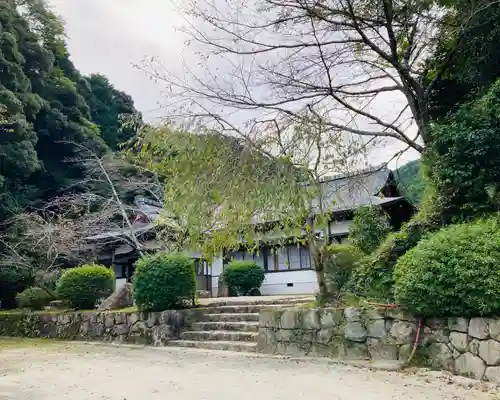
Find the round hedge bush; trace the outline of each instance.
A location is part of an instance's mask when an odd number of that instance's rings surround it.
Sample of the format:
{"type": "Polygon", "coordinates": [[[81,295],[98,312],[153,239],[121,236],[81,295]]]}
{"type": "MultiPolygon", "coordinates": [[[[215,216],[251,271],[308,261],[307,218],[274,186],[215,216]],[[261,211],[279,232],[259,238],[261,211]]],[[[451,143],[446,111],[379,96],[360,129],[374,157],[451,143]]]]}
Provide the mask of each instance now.
{"type": "Polygon", "coordinates": [[[500,224],[496,219],[490,219],[467,224],[453,225],[428,236],[419,242],[416,247],[409,251],[398,260],[394,270],[395,285],[394,290],[396,301],[406,307],[415,314],[425,316],[469,316],[486,315],[500,311],[500,224]]]}
{"type": "Polygon", "coordinates": [[[74,308],[79,309],[93,309],[98,301],[107,297],[113,293],[115,286],[115,278],[113,270],[104,266],[95,264],[89,264],[66,270],[61,276],[56,285],[56,291],[58,298],[67,302],[74,308]]]}
{"type": "Polygon", "coordinates": [[[157,253],[157,254],[145,256],[138,260],[136,264],[136,268],[133,279],[133,296],[138,308],[143,311],[159,311],[182,308],[195,298],[196,288],[196,279],[193,260],[183,253],[157,253]]]}
{"type": "Polygon", "coordinates": [[[17,303],[20,308],[28,308],[32,310],[41,310],[51,302],[53,298],[46,290],[39,287],[30,287],[17,295],[16,298],[17,303]]]}
{"type": "Polygon", "coordinates": [[[222,280],[228,287],[229,292],[239,295],[250,295],[258,292],[265,278],[265,273],[263,268],[254,262],[250,261],[233,261],[224,267],[222,274],[222,280]]]}

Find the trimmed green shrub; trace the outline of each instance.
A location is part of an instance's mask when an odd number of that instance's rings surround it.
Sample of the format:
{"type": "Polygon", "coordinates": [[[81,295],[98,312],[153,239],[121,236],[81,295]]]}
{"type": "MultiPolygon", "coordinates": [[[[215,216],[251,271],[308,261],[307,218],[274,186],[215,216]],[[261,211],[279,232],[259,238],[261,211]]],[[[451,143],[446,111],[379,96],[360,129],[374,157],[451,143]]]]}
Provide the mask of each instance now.
{"type": "Polygon", "coordinates": [[[16,307],[16,295],[34,283],[33,275],[28,270],[11,266],[0,266],[0,298],[1,308],[7,309],[16,307]]]}
{"type": "Polygon", "coordinates": [[[363,253],[368,254],[374,251],[387,236],[391,230],[388,216],[380,206],[365,206],[355,210],[353,222],[349,229],[349,239],[352,244],[360,249],[363,253]]]}
{"type": "Polygon", "coordinates": [[[67,302],[73,307],[79,309],[93,309],[96,305],[98,301],[107,297],[113,293],[115,286],[115,278],[113,270],[104,266],[95,264],[90,264],[66,270],[61,276],[56,285],[56,291],[58,298],[67,302]]]}
{"type": "Polygon", "coordinates": [[[229,292],[235,293],[238,295],[248,295],[255,291],[260,289],[265,277],[264,268],[251,261],[233,261],[224,267],[222,275],[223,282],[228,286],[229,292]]]}
{"type": "Polygon", "coordinates": [[[396,301],[406,307],[415,314],[425,316],[467,316],[486,315],[500,311],[500,225],[497,219],[490,219],[467,224],[452,225],[421,240],[417,246],[399,259],[394,270],[395,286],[394,291],[396,301]]]}
{"type": "Polygon", "coordinates": [[[42,310],[46,306],[53,300],[53,296],[52,296],[45,290],[41,288],[37,287],[30,287],[17,295],[16,298],[17,303],[20,308],[28,308],[32,310],[42,310]]]}
{"type": "Polygon", "coordinates": [[[190,302],[194,300],[196,292],[196,279],[193,260],[183,253],[157,253],[157,254],[145,256],[138,260],[136,264],[136,270],[133,279],[133,296],[138,308],[144,311],[160,311],[172,309],[177,309],[186,307],[190,302]]]}
{"type": "Polygon", "coordinates": [[[324,266],[325,281],[327,286],[328,292],[335,295],[339,295],[345,291],[348,282],[359,261],[363,257],[363,253],[355,246],[347,244],[335,244],[328,247],[328,256],[324,266]]]}

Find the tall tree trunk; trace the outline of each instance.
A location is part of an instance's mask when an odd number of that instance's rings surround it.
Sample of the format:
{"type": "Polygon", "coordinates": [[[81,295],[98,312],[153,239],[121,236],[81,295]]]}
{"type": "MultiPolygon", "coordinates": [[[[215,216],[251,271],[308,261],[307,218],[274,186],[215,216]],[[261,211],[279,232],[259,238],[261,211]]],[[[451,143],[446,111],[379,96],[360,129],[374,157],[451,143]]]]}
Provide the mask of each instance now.
{"type": "Polygon", "coordinates": [[[314,262],[314,267],[316,275],[318,286],[319,291],[318,296],[318,301],[321,303],[325,302],[329,297],[328,288],[326,283],[324,271],[325,255],[325,247],[323,243],[318,241],[315,234],[314,224],[313,217],[307,218],[306,229],[306,238],[309,247],[310,253],[314,262]]]}

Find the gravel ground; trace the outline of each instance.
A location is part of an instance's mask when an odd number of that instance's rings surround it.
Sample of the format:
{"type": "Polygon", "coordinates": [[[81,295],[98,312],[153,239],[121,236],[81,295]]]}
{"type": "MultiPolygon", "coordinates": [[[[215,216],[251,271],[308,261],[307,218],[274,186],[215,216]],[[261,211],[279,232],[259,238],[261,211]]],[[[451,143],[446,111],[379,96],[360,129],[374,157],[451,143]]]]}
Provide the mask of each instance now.
{"type": "Polygon", "coordinates": [[[161,399],[184,400],[295,400],[312,398],[334,400],[364,400],[471,399],[500,399],[490,386],[473,381],[438,373],[401,373],[369,370],[319,361],[303,361],[274,357],[256,356],[225,352],[209,352],[198,350],[167,348],[155,349],[149,348],[59,343],[47,346],[6,349],[0,351],[0,400],[59,400],[63,399],[80,400],[154,400],[161,399]]]}

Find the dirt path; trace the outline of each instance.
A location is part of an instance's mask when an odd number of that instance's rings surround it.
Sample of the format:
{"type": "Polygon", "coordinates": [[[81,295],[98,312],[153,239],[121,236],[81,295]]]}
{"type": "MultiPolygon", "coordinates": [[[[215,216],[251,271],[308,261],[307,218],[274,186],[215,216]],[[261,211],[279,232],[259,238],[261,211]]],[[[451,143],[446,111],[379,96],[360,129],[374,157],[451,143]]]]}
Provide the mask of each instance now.
{"type": "Polygon", "coordinates": [[[422,400],[500,399],[494,392],[481,391],[481,385],[477,388],[465,388],[452,382],[446,375],[438,374],[411,375],[392,372],[376,372],[320,362],[301,362],[278,358],[247,356],[241,354],[165,348],[159,349],[118,347],[76,344],[58,344],[37,348],[25,348],[5,349],[0,351],[0,400],[157,400],[161,399],[184,400],[290,400],[309,399],[348,400],[387,400],[391,399],[422,400]]]}

